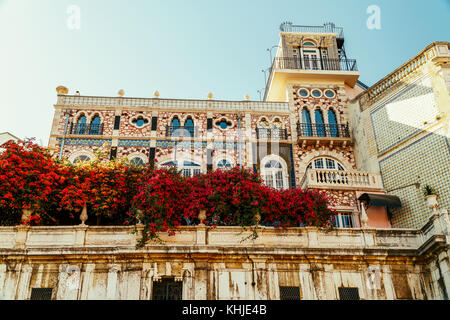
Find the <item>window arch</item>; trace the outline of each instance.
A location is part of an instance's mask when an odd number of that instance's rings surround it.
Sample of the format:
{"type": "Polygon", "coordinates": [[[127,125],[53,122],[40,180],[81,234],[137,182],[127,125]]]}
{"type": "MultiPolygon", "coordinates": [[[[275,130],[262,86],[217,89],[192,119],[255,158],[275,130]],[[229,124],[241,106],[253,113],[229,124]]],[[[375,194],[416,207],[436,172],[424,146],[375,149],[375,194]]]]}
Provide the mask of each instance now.
{"type": "Polygon", "coordinates": [[[315,119],[317,135],[319,137],[324,137],[326,136],[324,120],[322,112],[318,107],[315,111],[315,119]]]}
{"type": "Polygon", "coordinates": [[[86,151],[78,151],[71,154],[68,159],[72,164],[77,164],[90,161],[95,158],[95,156],[92,152],[86,151]]]}
{"type": "Polygon", "coordinates": [[[333,109],[330,108],[328,111],[328,121],[330,129],[330,133],[331,137],[338,137],[339,135],[337,121],[336,115],[333,109]]]}
{"type": "Polygon", "coordinates": [[[259,128],[268,129],[270,126],[268,121],[264,116],[263,119],[262,117],[258,123],[258,126],[259,128]]]}
{"type": "Polygon", "coordinates": [[[261,162],[261,175],[264,182],[267,186],[280,190],[289,188],[288,179],[287,169],[287,165],[285,161],[280,157],[275,155],[271,155],[264,158],[261,162]]]}
{"type": "Polygon", "coordinates": [[[176,116],[171,120],[170,131],[170,136],[174,137],[178,137],[181,136],[180,131],[181,127],[181,123],[178,117],[176,116]]]}
{"type": "Polygon", "coordinates": [[[162,164],[162,167],[176,167],[178,171],[182,171],[181,172],[184,177],[191,177],[195,175],[203,173],[202,172],[201,165],[197,163],[190,160],[182,159],[179,160],[166,162],[162,164]]]}
{"type": "Polygon", "coordinates": [[[229,160],[225,159],[220,159],[217,163],[217,168],[220,169],[230,169],[232,168],[232,164],[229,160]]]}
{"type": "Polygon", "coordinates": [[[184,129],[187,131],[188,135],[186,136],[190,137],[194,137],[194,122],[192,118],[192,117],[189,116],[186,120],[184,124],[184,129]]]}
{"type": "Polygon", "coordinates": [[[143,166],[145,164],[144,160],[140,157],[135,157],[130,160],[130,162],[134,165],[139,166],[143,166]]]}
{"type": "Polygon", "coordinates": [[[87,119],[85,115],[83,114],[81,114],[78,118],[77,120],[75,133],[78,134],[85,134],[86,129],[87,119]]]}
{"type": "Polygon", "coordinates": [[[317,48],[316,44],[311,41],[305,41],[302,46],[301,55],[303,61],[303,65],[305,69],[313,70],[317,70],[320,69],[320,58],[319,51],[317,48]]]}
{"type": "Polygon", "coordinates": [[[91,160],[89,156],[85,155],[80,155],[76,157],[73,161],[74,164],[85,162],[87,162],[91,160]]]}
{"type": "Polygon", "coordinates": [[[304,136],[309,137],[313,136],[312,135],[312,125],[311,118],[309,110],[305,107],[302,111],[302,129],[301,127],[304,136]]]}
{"type": "Polygon", "coordinates": [[[339,162],[331,158],[325,157],[320,157],[315,159],[308,165],[307,169],[326,170],[345,171],[345,169],[343,165],[339,162]]]}
{"type": "Polygon", "coordinates": [[[94,135],[98,135],[100,134],[101,124],[101,119],[99,115],[95,115],[92,119],[90,125],[89,134],[94,135]]]}
{"type": "Polygon", "coordinates": [[[307,41],[303,42],[303,47],[316,47],[316,44],[311,41],[307,41]]]}

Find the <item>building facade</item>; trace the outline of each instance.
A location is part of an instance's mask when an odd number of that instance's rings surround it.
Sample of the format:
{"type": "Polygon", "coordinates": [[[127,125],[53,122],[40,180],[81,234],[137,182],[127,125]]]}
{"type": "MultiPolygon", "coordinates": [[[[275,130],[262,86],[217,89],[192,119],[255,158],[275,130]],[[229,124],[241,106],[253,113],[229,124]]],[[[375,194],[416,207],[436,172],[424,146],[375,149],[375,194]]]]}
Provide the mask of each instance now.
{"type": "Polygon", "coordinates": [[[415,56],[357,97],[351,105],[351,125],[355,139],[355,149],[358,169],[374,172],[380,172],[387,193],[399,197],[402,201],[402,208],[390,208],[392,226],[402,228],[419,228],[429,219],[423,192],[424,185],[429,185],[437,191],[440,206],[446,209],[450,208],[450,146],[449,142],[450,104],[450,42],[436,42],[431,44],[415,56]]]}
{"type": "MultiPolygon", "coordinates": [[[[359,74],[355,60],[345,58],[343,30],[329,23],[321,27],[300,27],[289,24],[282,24],[278,49],[267,84],[264,101],[250,101],[248,97],[242,101],[217,101],[210,93],[207,100],[185,100],[161,99],[157,91],[154,98],[126,98],[122,90],[117,97],[98,97],[67,94],[67,88],[59,87],[49,147],[59,148],[61,156],[73,162],[86,160],[94,158],[94,149],[105,145],[110,159],[125,157],[136,163],[145,163],[156,160],[158,166],[175,166],[187,176],[220,168],[241,166],[260,173],[265,183],[279,189],[300,187],[326,189],[335,200],[334,207],[339,213],[336,224],[353,228],[362,225],[361,216],[362,210],[356,198],[365,193],[385,194],[379,172],[357,171],[353,139],[350,126],[349,99],[364,91],[357,83],[359,74]]],[[[384,207],[370,207],[364,214],[363,222],[370,226],[389,227],[390,223],[384,207]]]]}
{"type": "Polygon", "coordinates": [[[315,27],[297,26],[285,22],[281,27],[280,40],[267,83],[264,101],[217,101],[210,93],[205,100],[162,99],[156,91],[153,98],[128,98],[122,90],[117,97],[69,95],[66,87],[59,87],[49,147],[73,163],[93,159],[95,148],[103,148],[107,159],[126,158],[137,164],[156,160],[156,166],[176,166],[186,176],[232,166],[241,166],[260,173],[265,183],[278,189],[299,187],[325,190],[336,199],[332,205],[338,212],[335,231],[327,232],[313,227],[297,227],[284,230],[261,226],[257,228],[258,238],[251,240],[240,227],[183,226],[173,238],[162,233],[163,244],[152,242],[137,251],[136,244],[141,235],[143,226],[137,225],[137,234],[132,234],[134,227],[114,226],[0,227],[0,299],[143,299],[209,299],[304,300],[345,299],[448,299],[450,287],[450,227],[449,212],[444,208],[422,208],[421,214],[426,217],[422,225],[408,229],[392,228],[387,209],[401,206],[398,197],[386,195],[385,187],[391,182],[382,179],[375,139],[365,138],[371,132],[366,125],[359,127],[357,121],[367,122],[362,100],[374,91],[358,82],[359,74],[355,60],[348,59],[345,52],[343,30],[330,23],[315,27]]]}

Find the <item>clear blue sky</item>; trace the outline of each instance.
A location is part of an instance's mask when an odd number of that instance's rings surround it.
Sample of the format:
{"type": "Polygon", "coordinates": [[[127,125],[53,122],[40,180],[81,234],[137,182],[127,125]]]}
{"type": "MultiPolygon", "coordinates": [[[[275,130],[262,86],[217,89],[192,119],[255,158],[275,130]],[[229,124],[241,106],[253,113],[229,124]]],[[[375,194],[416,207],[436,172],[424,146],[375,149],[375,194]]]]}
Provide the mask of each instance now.
{"type": "Polygon", "coordinates": [[[55,87],[65,85],[73,93],[78,90],[85,95],[116,96],[119,89],[124,89],[127,96],[152,97],[155,90],[159,90],[162,98],[204,98],[211,91],[216,99],[242,100],[247,92],[254,101],[260,99],[257,90],[264,88],[264,76],[261,70],[269,66],[269,56],[266,49],[278,43],[279,26],[284,20],[303,25],[321,25],[330,20],[345,29],[347,57],[357,59],[362,81],[371,85],[416,54],[432,41],[449,41],[450,27],[450,0],[415,1],[411,0],[367,0],[314,1],[292,0],[285,1],[225,0],[167,0],[161,1],[125,0],[0,0],[0,132],[8,131],[20,137],[36,137],[43,145],[47,145],[53,116],[53,105],[56,101],[55,87]],[[373,3],[381,8],[381,30],[368,30],[366,8],[373,3]],[[81,10],[80,30],[69,30],[67,8],[76,4],[81,10]]]}

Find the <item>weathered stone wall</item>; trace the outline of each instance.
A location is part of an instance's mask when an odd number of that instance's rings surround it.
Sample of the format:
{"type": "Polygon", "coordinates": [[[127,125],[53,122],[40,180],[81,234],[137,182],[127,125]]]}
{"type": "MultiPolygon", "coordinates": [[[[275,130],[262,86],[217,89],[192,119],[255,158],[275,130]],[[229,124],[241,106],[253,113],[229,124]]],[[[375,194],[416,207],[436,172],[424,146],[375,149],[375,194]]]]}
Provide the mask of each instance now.
{"type": "Polygon", "coordinates": [[[445,235],[450,229],[447,210],[431,215],[429,222],[421,230],[387,229],[338,229],[329,233],[315,228],[291,228],[284,230],[262,227],[258,231],[258,239],[242,241],[250,234],[237,227],[220,227],[213,229],[202,227],[185,227],[173,238],[161,233],[164,244],[152,243],[139,250],[134,249],[139,235],[131,234],[132,227],[0,227],[0,299],[29,299],[33,288],[52,288],[52,299],[152,299],[153,284],[168,277],[182,283],[182,298],[202,300],[209,299],[280,299],[280,287],[299,287],[301,299],[340,299],[339,288],[356,288],[360,299],[447,299],[450,286],[449,253],[449,238],[445,235]]]}

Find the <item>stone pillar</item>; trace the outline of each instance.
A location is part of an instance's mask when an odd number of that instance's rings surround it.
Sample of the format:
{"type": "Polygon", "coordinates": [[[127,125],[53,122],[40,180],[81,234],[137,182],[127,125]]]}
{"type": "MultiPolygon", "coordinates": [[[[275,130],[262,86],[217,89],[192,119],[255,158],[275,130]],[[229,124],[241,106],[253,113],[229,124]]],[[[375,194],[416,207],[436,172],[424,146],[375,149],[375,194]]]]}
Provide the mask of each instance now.
{"type": "Polygon", "coordinates": [[[108,273],[107,284],[107,299],[110,300],[117,300],[118,298],[117,294],[118,282],[118,274],[121,270],[121,266],[117,264],[112,264],[114,265],[111,265],[108,273]]]}
{"type": "Polygon", "coordinates": [[[85,243],[86,232],[88,227],[87,225],[82,226],[80,225],[73,227],[75,231],[75,242],[74,246],[83,247],[85,243]]]}
{"type": "Polygon", "coordinates": [[[196,231],[196,245],[206,245],[207,243],[207,227],[204,225],[198,225],[196,231]]]}
{"type": "Polygon", "coordinates": [[[6,298],[6,294],[5,290],[6,286],[5,287],[6,277],[6,266],[5,264],[1,264],[0,267],[0,300],[5,300],[6,298]]]}
{"type": "Polygon", "coordinates": [[[16,228],[15,226],[16,232],[16,240],[14,248],[17,249],[22,249],[26,247],[26,242],[28,237],[28,233],[30,229],[30,227],[28,226],[17,226],[16,228]]]}
{"type": "Polygon", "coordinates": [[[394,300],[395,298],[395,292],[392,280],[390,268],[388,265],[383,265],[382,268],[382,277],[385,290],[386,298],[388,300],[394,300]]]}
{"type": "Polygon", "coordinates": [[[280,299],[279,290],[279,286],[277,270],[276,265],[275,263],[269,263],[267,264],[268,268],[268,276],[267,274],[268,280],[268,300],[278,300],[280,299]]]}
{"type": "MultiPolygon", "coordinates": [[[[193,276],[194,272],[194,264],[190,263],[185,263],[182,270],[181,271],[183,282],[183,291],[182,289],[183,300],[192,300],[195,294],[194,290],[194,280],[193,276]]],[[[218,296],[216,296],[217,300],[218,296]]]]}
{"type": "Polygon", "coordinates": [[[143,266],[141,278],[140,300],[151,300],[152,294],[152,285],[153,271],[152,264],[150,263],[144,263],[143,266]]]}
{"type": "Polygon", "coordinates": [[[92,274],[95,269],[95,264],[87,264],[83,276],[83,278],[81,290],[80,300],[88,300],[88,295],[90,288],[92,280],[92,274]]]}
{"type": "Polygon", "coordinates": [[[23,266],[20,274],[17,288],[17,292],[16,299],[19,300],[27,300],[28,298],[29,289],[30,281],[33,269],[32,266],[27,264],[23,266]]]}
{"type": "Polygon", "coordinates": [[[208,278],[209,270],[209,263],[206,261],[198,261],[200,262],[195,262],[195,269],[194,274],[195,272],[194,295],[194,300],[207,300],[208,282],[209,276],[208,278]]]}

